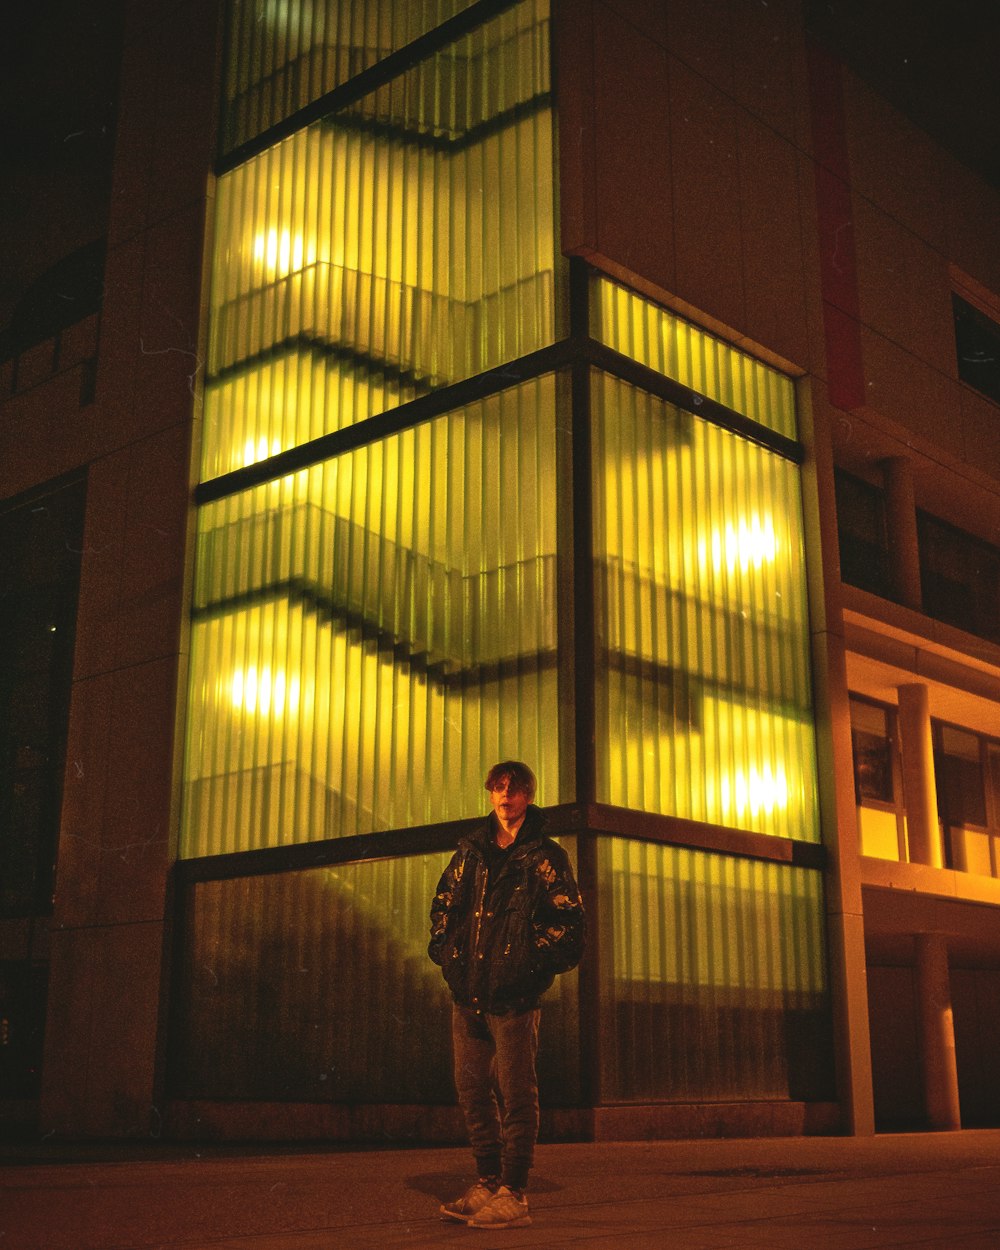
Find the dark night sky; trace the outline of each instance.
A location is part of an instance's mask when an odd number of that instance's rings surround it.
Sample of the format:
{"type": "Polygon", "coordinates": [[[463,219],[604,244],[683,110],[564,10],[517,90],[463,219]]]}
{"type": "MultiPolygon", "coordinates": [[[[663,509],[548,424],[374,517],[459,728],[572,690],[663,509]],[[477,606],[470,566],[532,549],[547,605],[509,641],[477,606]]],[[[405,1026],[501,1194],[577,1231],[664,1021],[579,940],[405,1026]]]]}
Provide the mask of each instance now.
{"type": "Polygon", "coordinates": [[[952,153],[1000,188],[1000,0],[803,0],[808,25],[865,80],[952,153]]]}
{"type": "MultiPolygon", "coordinates": [[[[6,327],[26,290],[53,264],[106,233],[121,34],[121,0],[7,0],[2,9],[4,36],[0,44],[0,332],[6,327]]],[[[803,0],[809,24],[863,76],[934,137],[1000,187],[1000,0],[803,0]]],[[[728,0],[685,0],[689,3],[722,4],[728,0]]]]}

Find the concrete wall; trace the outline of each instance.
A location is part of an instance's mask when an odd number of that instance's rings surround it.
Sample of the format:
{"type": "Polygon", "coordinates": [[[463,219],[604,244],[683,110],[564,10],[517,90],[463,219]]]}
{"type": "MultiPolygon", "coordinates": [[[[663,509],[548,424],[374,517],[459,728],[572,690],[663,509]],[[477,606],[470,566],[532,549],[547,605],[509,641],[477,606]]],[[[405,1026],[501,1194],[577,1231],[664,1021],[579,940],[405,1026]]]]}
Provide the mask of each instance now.
{"type": "Polygon", "coordinates": [[[200,0],[177,0],[152,6],[133,0],[126,4],[125,44],[104,295],[92,398],[83,395],[75,367],[38,372],[36,384],[22,373],[0,412],[0,495],[8,496],[83,466],[87,471],[87,508],[54,915],[51,928],[51,968],[40,1130],[86,1135],[144,1135],[157,1130],[156,1087],[169,866],[172,858],[176,705],[184,681],[187,562],[195,385],[200,364],[201,272],[213,147],[217,5],[200,0]]]}
{"type": "Polygon", "coordinates": [[[948,154],[842,65],[807,39],[799,0],[717,0],[702,5],[675,0],[563,0],[554,7],[564,248],[629,280],[711,328],[808,378],[816,419],[829,429],[838,460],[856,469],[902,449],[933,461],[930,472],[918,467],[918,506],[936,502],[938,512],[996,542],[1000,536],[1000,430],[995,405],[958,381],[950,295],[957,272],[1000,301],[1000,255],[994,245],[1000,194],[948,154]]]}
{"type": "Polygon", "coordinates": [[[797,2],[784,0],[765,6],[747,2],[697,5],[636,0],[586,0],[555,5],[564,249],[641,281],[680,310],[689,307],[703,324],[724,326],[728,337],[756,342],[770,356],[802,370],[823,371],[823,339],[805,48],[797,2]]]}

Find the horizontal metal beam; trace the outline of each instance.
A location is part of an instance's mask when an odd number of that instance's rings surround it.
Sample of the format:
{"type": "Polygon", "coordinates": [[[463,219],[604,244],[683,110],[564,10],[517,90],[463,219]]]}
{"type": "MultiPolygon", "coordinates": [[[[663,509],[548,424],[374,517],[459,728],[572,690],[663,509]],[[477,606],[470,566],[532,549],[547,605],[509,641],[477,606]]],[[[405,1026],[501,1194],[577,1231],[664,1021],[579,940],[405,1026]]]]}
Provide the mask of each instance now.
{"type": "MultiPolygon", "coordinates": [[[[597,838],[612,836],[818,870],[825,868],[828,859],[823,845],[596,803],[574,803],[546,807],[546,832],[555,837],[571,836],[597,838]]],[[[176,879],[180,885],[306,870],[320,867],[450,851],[486,818],[482,816],[469,819],[284,846],[180,860],[175,865],[176,879]]]]}

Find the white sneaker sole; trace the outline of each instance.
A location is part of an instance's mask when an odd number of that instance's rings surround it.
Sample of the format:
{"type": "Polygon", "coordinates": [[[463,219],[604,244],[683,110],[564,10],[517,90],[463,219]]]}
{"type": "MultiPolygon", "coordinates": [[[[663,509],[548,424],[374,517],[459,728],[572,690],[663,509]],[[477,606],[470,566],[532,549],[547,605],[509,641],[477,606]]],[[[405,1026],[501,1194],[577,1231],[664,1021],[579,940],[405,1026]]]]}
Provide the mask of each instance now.
{"type": "Polygon", "coordinates": [[[533,1222],[530,1213],[508,1221],[475,1223],[475,1217],[470,1217],[466,1222],[468,1227],[486,1231],[528,1226],[533,1222]]]}

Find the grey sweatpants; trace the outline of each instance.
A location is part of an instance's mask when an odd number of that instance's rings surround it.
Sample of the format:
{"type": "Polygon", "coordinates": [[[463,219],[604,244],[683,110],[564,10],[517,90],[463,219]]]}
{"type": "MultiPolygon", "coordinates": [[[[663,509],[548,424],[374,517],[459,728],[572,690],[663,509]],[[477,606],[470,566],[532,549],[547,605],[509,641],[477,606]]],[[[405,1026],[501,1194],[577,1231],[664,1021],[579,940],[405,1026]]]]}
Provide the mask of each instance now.
{"type": "Polygon", "coordinates": [[[540,1009],[505,1016],[479,1012],[453,1004],[452,1025],[455,1082],[479,1176],[500,1175],[503,1183],[517,1189],[525,1188],[538,1133],[539,1115],[536,1063],[540,1009]]]}

